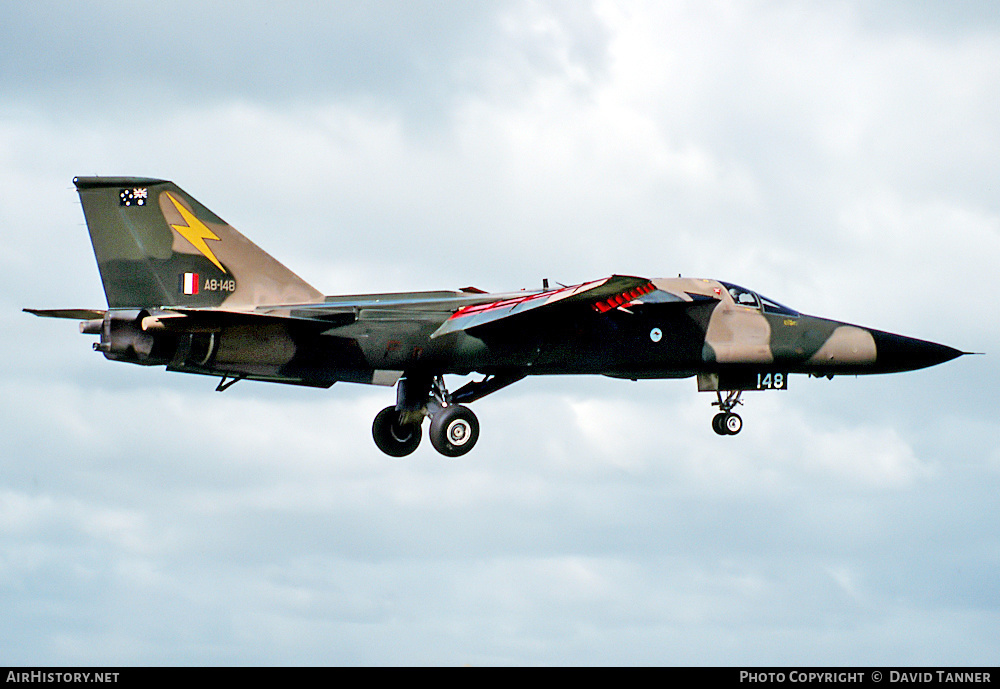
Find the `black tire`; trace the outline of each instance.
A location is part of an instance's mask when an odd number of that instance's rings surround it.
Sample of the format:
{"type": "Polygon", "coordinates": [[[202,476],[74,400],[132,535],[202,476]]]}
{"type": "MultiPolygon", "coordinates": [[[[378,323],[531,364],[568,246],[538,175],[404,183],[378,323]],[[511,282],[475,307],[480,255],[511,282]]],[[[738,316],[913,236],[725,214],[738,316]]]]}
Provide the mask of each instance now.
{"type": "Polygon", "coordinates": [[[719,413],[714,416],[712,420],[712,429],[719,435],[729,435],[725,427],[725,419],[727,415],[724,413],[719,413]]]}
{"type": "Polygon", "coordinates": [[[389,456],[402,457],[410,454],[416,450],[420,443],[422,436],[421,423],[399,424],[399,414],[394,407],[386,407],[376,416],[373,423],[372,432],[375,443],[380,450],[389,456]]]}
{"type": "Polygon", "coordinates": [[[435,449],[443,455],[450,457],[462,456],[471,450],[477,442],[479,435],[479,423],[474,413],[466,407],[461,405],[453,405],[442,409],[433,416],[429,431],[430,440],[435,449]]]}
{"type": "Polygon", "coordinates": [[[741,417],[736,414],[731,413],[725,415],[725,419],[723,423],[724,428],[727,434],[732,435],[736,435],[741,431],[743,423],[741,417]]]}

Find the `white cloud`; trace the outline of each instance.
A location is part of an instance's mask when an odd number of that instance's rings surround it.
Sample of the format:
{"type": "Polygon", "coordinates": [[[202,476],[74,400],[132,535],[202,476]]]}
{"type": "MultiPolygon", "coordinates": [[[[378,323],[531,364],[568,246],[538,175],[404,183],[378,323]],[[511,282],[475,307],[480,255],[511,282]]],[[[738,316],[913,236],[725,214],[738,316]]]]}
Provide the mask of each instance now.
{"type": "MultiPolygon", "coordinates": [[[[762,663],[981,663],[996,656],[995,526],[991,521],[998,471],[990,357],[968,357],[928,372],[872,380],[798,381],[790,392],[747,396],[742,435],[720,439],[709,429],[711,395],[696,395],[692,380],[635,383],[583,378],[529,379],[475,404],[484,430],[474,455],[450,462],[425,445],[406,460],[387,460],[371,444],[370,421],[394,391],[337,384],[327,392],[242,382],[223,396],[210,391],[215,381],[111,364],[92,351],[71,322],[36,321],[20,307],[98,307],[104,300],[70,179],[76,174],[141,174],[171,178],[322,290],[344,292],[464,286],[503,289],[624,272],[728,277],[802,309],[990,352],[997,340],[990,278],[1000,257],[995,189],[997,27],[957,21],[880,20],[879,11],[842,3],[817,7],[772,3],[517,3],[389,21],[358,16],[339,29],[380,57],[351,74],[355,52],[325,59],[309,50],[337,17],[324,15],[311,28],[275,23],[260,55],[249,55],[234,34],[222,42],[236,55],[207,71],[173,68],[163,92],[109,90],[103,105],[66,86],[53,56],[37,63],[38,97],[20,87],[8,69],[0,104],[0,265],[4,270],[0,415],[4,485],[0,491],[0,591],[15,663],[762,663]],[[300,42],[273,70],[306,60],[298,79],[283,86],[249,77],[289,41],[300,42]]],[[[170,54],[176,33],[153,41],[170,54]]],[[[257,18],[236,23],[256,37],[257,18]]],[[[67,25],[46,30],[47,46],[67,25]]]]}

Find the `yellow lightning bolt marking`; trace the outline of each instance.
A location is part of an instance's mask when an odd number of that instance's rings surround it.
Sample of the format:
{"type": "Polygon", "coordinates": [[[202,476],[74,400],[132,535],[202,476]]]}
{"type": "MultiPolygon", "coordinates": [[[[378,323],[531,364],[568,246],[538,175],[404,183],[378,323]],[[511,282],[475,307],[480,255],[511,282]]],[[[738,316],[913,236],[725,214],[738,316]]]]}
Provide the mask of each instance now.
{"type": "Polygon", "coordinates": [[[221,270],[225,273],[227,272],[206,243],[206,239],[220,241],[219,237],[214,234],[207,226],[188,210],[170,193],[165,192],[183,218],[187,225],[172,225],[170,226],[221,270]]]}

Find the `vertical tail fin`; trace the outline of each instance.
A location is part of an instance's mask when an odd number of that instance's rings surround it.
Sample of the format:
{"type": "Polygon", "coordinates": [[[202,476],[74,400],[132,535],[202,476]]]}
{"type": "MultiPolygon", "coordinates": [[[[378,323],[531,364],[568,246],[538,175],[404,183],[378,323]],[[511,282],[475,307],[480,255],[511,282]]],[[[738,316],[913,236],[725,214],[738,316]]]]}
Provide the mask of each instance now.
{"type": "Polygon", "coordinates": [[[109,306],[113,308],[127,308],[168,306],[246,308],[261,304],[302,303],[322,300],[320,293],[171,182],[157,179],[122,177],[76,177],[74,181],[80,196],[109,306]]]}

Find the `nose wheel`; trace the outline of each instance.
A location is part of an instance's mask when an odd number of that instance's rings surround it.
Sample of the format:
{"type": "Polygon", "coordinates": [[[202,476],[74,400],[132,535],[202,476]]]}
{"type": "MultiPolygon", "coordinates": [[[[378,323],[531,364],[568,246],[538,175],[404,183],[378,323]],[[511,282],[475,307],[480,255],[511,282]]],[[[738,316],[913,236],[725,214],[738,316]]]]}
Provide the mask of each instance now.
{"type": "Polygon", "coordinates": [[[742,429],[743,423],[740,415],[731,412],[736,406],[742,404],[741,397],[742,391],[729,391],[724,399],[721,391],[717,391],[717,395],[718,401],[711,404],[720,408],[720,412],[713,417],[712,422],[712,428],[719,435],[737,435],[742,429]]]}
{"type": "Polygon", "coordinates": [[[714,416],[712,422],[713,430],[720,435],[734,435],[740,432],[742,428],[742,420],[739,415],[732,413],[719,413],[714,416]]]}

